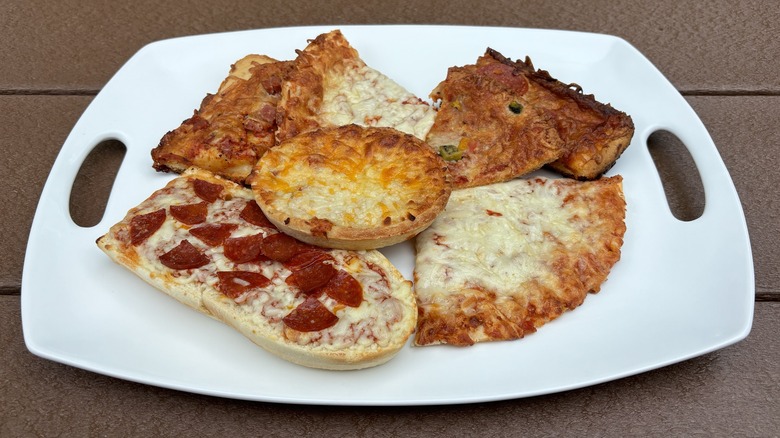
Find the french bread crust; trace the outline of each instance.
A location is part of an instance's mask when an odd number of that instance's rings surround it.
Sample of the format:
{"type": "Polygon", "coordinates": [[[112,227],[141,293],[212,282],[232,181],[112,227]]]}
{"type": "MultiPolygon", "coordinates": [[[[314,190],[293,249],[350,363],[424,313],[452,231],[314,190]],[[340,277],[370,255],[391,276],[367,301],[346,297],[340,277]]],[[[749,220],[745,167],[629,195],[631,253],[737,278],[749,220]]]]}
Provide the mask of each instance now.
{"type": "Polygon", "coordinates": [[[403,278],[379,252],[365,252],[365,260],[387,270],[390,274],[387,278],[393,291],[393,298],[397,300],[404,310],[400,321],[396,322],[390,337],[368,345],[355,345],[350,348],[334,348],[328,344],[304,345],[291,342],[271,327],[261,315],[247,312],[245,307],[238,304],[233,300],[212,289],[205,290],[203,296],[204,307],[217,318],[237,330],[254,343],[268,351],[286,360],[303,366],[331,370],[351,370],[367,368],[382,364],[392,359],[406,343],[416,325],[417,314],[415,298],[412,292],[411,283],[403,278]]]}
{"type": "Polygon", "coordinates": [[[363,297],[358,307],[349,307],[327,296],[319,298],[328,309],[338,317],[337,325],[313,332],[299,332],[285,325],[282,318],[308,296],[285,281],[293,269],[271,260],[236,264],[225,257],[221,246],[207,247],[189,234],[189,228],[178,223],[170,214],[170,205],[191,204],[195,196],[192,192],[193,179],[221,185],[223,189],[218,200],[211,203],[209,217],[218,217],[230,224],[239,224],[234,234],[240,236],[260,233],[266,236],[277,234],[278,230],[246,223],[241,224],[237,208],[255,200],[250,190],[200,169],[193,168],[188,170],[134,208],[105,234],[97,239],[97,245],[113,260],[164,293],[192,308],[229,325],[266,350],[294,363],[310,367],[337,370],[359,369],[381,364],[392,358],[407,341],[416,326],[417,308],[411,285],[381,253],[374,251],[317,250],[327,253],[336,269],[348,273],[361,285],[363,297]],[[211,262],[201,267],[178,271],[161,265],[158,258],[184,236],[207,255],[211,262]],[[254,289],[234,298],[224,295],[218,288],[217,271],[244,271],[253,269],[271,279],[269,285],[254,289]],[[131,243],[130,223],[134,217],[162,209],[168,211],[164,225],[143,243],[135,245],[131,243]],[[215,211],[218,207],[233,211],[215,211]]]}
{"type": "Polygon", "coordinates": [[[144,209],[140,206],[129,210],[125,218],[110,228],[108,232],[96,240],[97,246],[116,263],[124,267],[149,284],[185,305],[193,309],[212,317],[211,313],[203,306],[202,297],[204,288],[202,284],[192,283],[177,283],[176,279],[168,272],[155,271],[148,263],[143,263],[141,255],[130,245],[126,237],[130,219],[144,209]]]}

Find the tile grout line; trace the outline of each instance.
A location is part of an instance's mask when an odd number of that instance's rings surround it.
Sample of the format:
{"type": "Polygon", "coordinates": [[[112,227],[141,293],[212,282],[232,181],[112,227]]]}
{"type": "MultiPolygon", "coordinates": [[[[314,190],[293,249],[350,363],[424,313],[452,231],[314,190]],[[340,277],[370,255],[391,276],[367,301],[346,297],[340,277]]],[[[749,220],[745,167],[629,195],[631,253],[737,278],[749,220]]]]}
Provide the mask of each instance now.
{"type": "Polygon", "coordinates": [[[94,96],[99,93],[100,89],[0,89],[0,96],[94,96]]]}

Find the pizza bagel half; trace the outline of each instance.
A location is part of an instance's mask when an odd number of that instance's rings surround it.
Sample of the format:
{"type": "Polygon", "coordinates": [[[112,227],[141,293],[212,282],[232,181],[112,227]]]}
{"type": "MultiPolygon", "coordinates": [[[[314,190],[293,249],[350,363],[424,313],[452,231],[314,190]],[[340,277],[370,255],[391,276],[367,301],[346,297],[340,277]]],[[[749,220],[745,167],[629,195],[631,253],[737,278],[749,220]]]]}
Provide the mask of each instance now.
{"type": "Polygon", "coordinates": [[[426,143],[415,137],[392,128],[366,127],[352,125],[324,128],[301,134],[284,141],[264,155],[258,162],[249,178],[256,200],[269,220],[284,232],[302,241],[323,247],[358,250],[379,248],[410,239],[428,226],[445,207],[451,192],[445,163],[426,143]]]}

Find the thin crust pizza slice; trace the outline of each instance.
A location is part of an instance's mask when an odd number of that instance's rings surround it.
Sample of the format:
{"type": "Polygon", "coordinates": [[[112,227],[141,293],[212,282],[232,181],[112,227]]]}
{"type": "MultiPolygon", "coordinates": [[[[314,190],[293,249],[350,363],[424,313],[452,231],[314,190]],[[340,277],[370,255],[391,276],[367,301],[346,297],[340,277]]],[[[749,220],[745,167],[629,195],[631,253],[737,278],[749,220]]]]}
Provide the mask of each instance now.
{"type": "Polygon", "coordinates": [[[379,251],[328,250],[303,243],[281,232],[268,221],[255,201],[251,190],[195,167],[183,173],[128,212],[124,218],[97,240],[97,245],[113,260],[171,297],[207,315],[226,323],[263,348],[291,362],[310,367],[339,370],[364,368],[381,364],[392,358],[406,342],[414,329],[417,312],[411,285],[379,251]]]}
{"type": "Polygon", "coordinates": [[[180,173],[193,166],[205,169],[238,183],[243,183],[257,160],[275,144],[276,112],[282,81],[292,67],[292,61],[279,61],[263,55],[248,55],[232,65],[229,75],[221,84],[216,94],[207,94],[197,111],[177,128],[165,134],[157,147],[152,150],[153,166],[157,171],[171,171],[180,173]]]}
{"type": "Polygon", "coordinates": [[[588,293],[598,292],[619,257],[625,231],[625,202],[622,189],[622,177],[618,175],[585,182],[568,179],[518,179],[496,184],[454,191],[446,208],[432,225],[416,237],[417,254],[414,275],[419,315],[414,345],[448,344],[464,347],[479,342],[518,339],[536,331],[539,327],[582,304],[588,293]]]}
{"type": "Polygon", "coordinates": [[[566,84],[552,77],[549,72],[534,67],[529,56],[523,61],[512,61],[493,49],[489,49],[477,63],[501,66],[514,75],[525,78],[527,84],[524,96],[530,104],[539,109],[552,120],[561,138],[566,143],[564,155],[546,166],[565,176],[583,180],[596,179],[609,170],[629,145],[634,133],[633,119],[627,114],[599,101],[591,94],[584,94],[582,87],[576,84],[566,84]]]}
{"type": "Polygon", "coordinates": [[[483,56],[476,64],[449,68],[446,78],[432,92],[430,97],[440,105],[434,121],[425,141],[447,161],[454,188],[474,187],[508,180],[531,172],[563,156],[565,147],[550,117],[529,103],[525,95],[528,87],[526,78],[517,75],[504,64],[486,61],[483,56]]]}
{"type": "Polygon", "coordinates": [[[390,127],[423,139],[433,123],[435,110],[428,104],[379,71],[368,66],[338,29],[320,35],[310,42],[304,50],[299,51],[294,63],[294,69],[283,83],[278,115],[277,143],[299,134],[322,127],[342,126],[352,124],[374,127],[390,127]]]}

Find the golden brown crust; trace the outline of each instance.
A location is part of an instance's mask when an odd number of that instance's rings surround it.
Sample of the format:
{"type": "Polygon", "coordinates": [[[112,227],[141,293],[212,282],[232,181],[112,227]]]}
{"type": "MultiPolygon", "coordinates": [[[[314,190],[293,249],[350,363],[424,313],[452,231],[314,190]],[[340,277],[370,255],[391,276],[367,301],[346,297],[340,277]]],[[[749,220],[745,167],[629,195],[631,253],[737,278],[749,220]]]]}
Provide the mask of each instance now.
{"type": "MultiPolygon", "coordinates": [[[[471,267],[450,263],[460,258],[448,256],[446,251],[468,252],[473,260],[480,259],[481,249],[486,244],[474,241],[474,247],[463,246],[435,224],[418,237],[418,258],[415,276],[419,313],[415,345],[425,345],[442,343],[465,346],[478,342],[517,339],[534,332],[545,323],[580,305],[589,292],[598,292],[613,266],[619,259],[625,231],[625,202],[622,190],[622,177],[617,176],[586,182],[564,179],[551,181],[538,179],[526,183],[538,186],[528,193],[521,190],[525,180],[511,181],[520,189],[510,188],[516,202],[524,202],[521,197],[536,196],[550,188],[550,194],[560,201],[560,209],[569,211],[560,217],[568,217],[559,229],[552,227],[549,218],[541,219],[544,223],[533,224],[540,211],[533,209],[510,219],[529,225],[528,242],[536,236],[545,236],[542,240],[524,247],[511,264],[529,264],[535,267],[523,274],[522,270],[512,271],[515,283],[495,287],[462,273],[471,267]],[[441,271],[450,273],[436,281],[436,269],[431,269],[430,263],[446,264],[441,271]],[[568,230],[575,230],[567,239],[568,230]]],[[[460,199],[453,199],[442,217],[448,218],[452,208],[459,208],[460,199]]],[[[490,267],[496,271],[482,272],[483,276],[501,276],[500,268],[490,267]]],[[[470,220],[477,226],[478,217],[460,214],[460,220],[470,220]]],[[[480,192],[479,196],[489,196],[480,192]]]]}
{"type": "Polygon", "coordinates": [[[338,29],[318,36],[303,50],[297,52],[294,69],[282,85],[282,92],[278,107],[278,129],[276,135],[278,143],[304,132],[319,128],[355,124],[362,126],[389,127],[423,138],[433,122],[435,112],[432,107],[382,73],[368,66],[338,29]]]}
{"type": "Polygon", "coordinates": [[[597,178],[611,168],[630,143],[634,132],[634,126],[631,117],[607,104],[597,101],[593,95],[584,94],[582,88],[575,84],[565,84],[552,77],[547,71],[535,69],[530,59],[526,56],[525,61],[511,61],[493,49],[488,49],[486,55],[479,61],[483,63],[495,61],[512,68],[516,74],[524,76],[528,82],[528,90],[524,96],[530,104],[540,109],[552,119],[560,136],[566,144],[564,155],[547,166],[563,175],[579,179],[588,180],[597,178]]]}
{"type": "Polygon", "coordinates": [[[223,81],[215,95],[209,94],[204,98],[198,110],[179,127],[165,134],[157,147],[152,150],[154,168],[160,171],[182,172],[192,166],[197,166],[239,183],[244,183],[254,164],[264,152],[275,144],[276,110],[282,80],[292,68],[292,62],[277,61],[264,55],[248,55],[232,65],[229,76],[223,81]]]}
{"type": "Polygon", "coordinates": [[[290,362],[309,367],[332,370],[356,370],[380,365],[392,359],[405,345],[415,328],[417,316],[415,299],[411,287],[411,283],[400,274],[380,252],[365,252],[361,258],[366,264],[383,267],[387,276],[386,280],[393,291],[393,299],[397,301],[403,309],[403,314],[395,324],[391,334],[387,339],[382,339],[383,344],[366,345],[361,348],[336,349],[319,348],[314,351],[311,347],[290,342],[280,342],[267,332],[258,329],[258,325],[252,322],[252,317],[245,314],[234,301],[215,291],[207,291],[204,295],[204,304],[215,317],[233,327],[253,342],[270,352],[290,362]]]}
{"type": "Polygon", "coordinates": [[[439,151],[443,148],[457,149],[456,155],[449,158],[447,162],[454,187],[461,188],[483,185],[508,180],[540,168],[545,164],[560,158],[564,152],[564,145],[559,137],[554,125],[547,115],[539,111],[525,99],[528,83],[522,76],[513,75],[510,66],[482,57],[477,64],[450,68],[446,78],[431,94],[432,99],[441,103],[433,126],[425,139],[435,151],[439,151]]]}
{"type": "MultiPolygon", "coordinates": [[[[195,283],[182,283],[175,272],[156,269],[148,260],[138,247],[132,244],[130,235],[131,221],[135,216],[152,212],[160,208],[159,198],[167,196],[169,193],[181,190],[182,185],[186,183],[181,177],[168,182],[164,188],[157,191],[143,202],[129,210],[122,220],[113,225],[108,232],[96,240],[97,246],[115,262],[124,267],[145,281],[183,304],[209,316],[214,317],[204,306],[202,302],[203,285],[195,283]]],[[[221,185],[225,185],[225,181],[208,172],[195,168],[191,168],[184,172],[186,176],[199,179],[221,185]]],[[[180,200],[182,204],[189,201],[180,200]]]]}
{"type": "Polygon", "coordinates": [[[385,246],[409,239],[427,226],[445,206],[450,193],[444,162],[424,143],[415,137],[390,128],[373,128],[348,125],[340,127],[324,128],[298,135],[278,145],[259,161],[250,179],[256,199],[268,218],[283,231],[303,241],[321,246],[348,249],[367,249],[385,246]]]}
{"type": "Polygon", "coordinates": [[[298,55],[294,62],[294,67],[287,79],[283,82],[277,117],[278,128],[276,134],[277,143],[302,133],[321,127],[320,110],[322,106],[324,89],[328,84],[324,83],[327,72],[332,72],[337,75],[346,68],[365,65],[354,48],[352,48],[339,30],[335,30],[320,35],[310,42],[304,50],[296,51],[298,55]]]}

